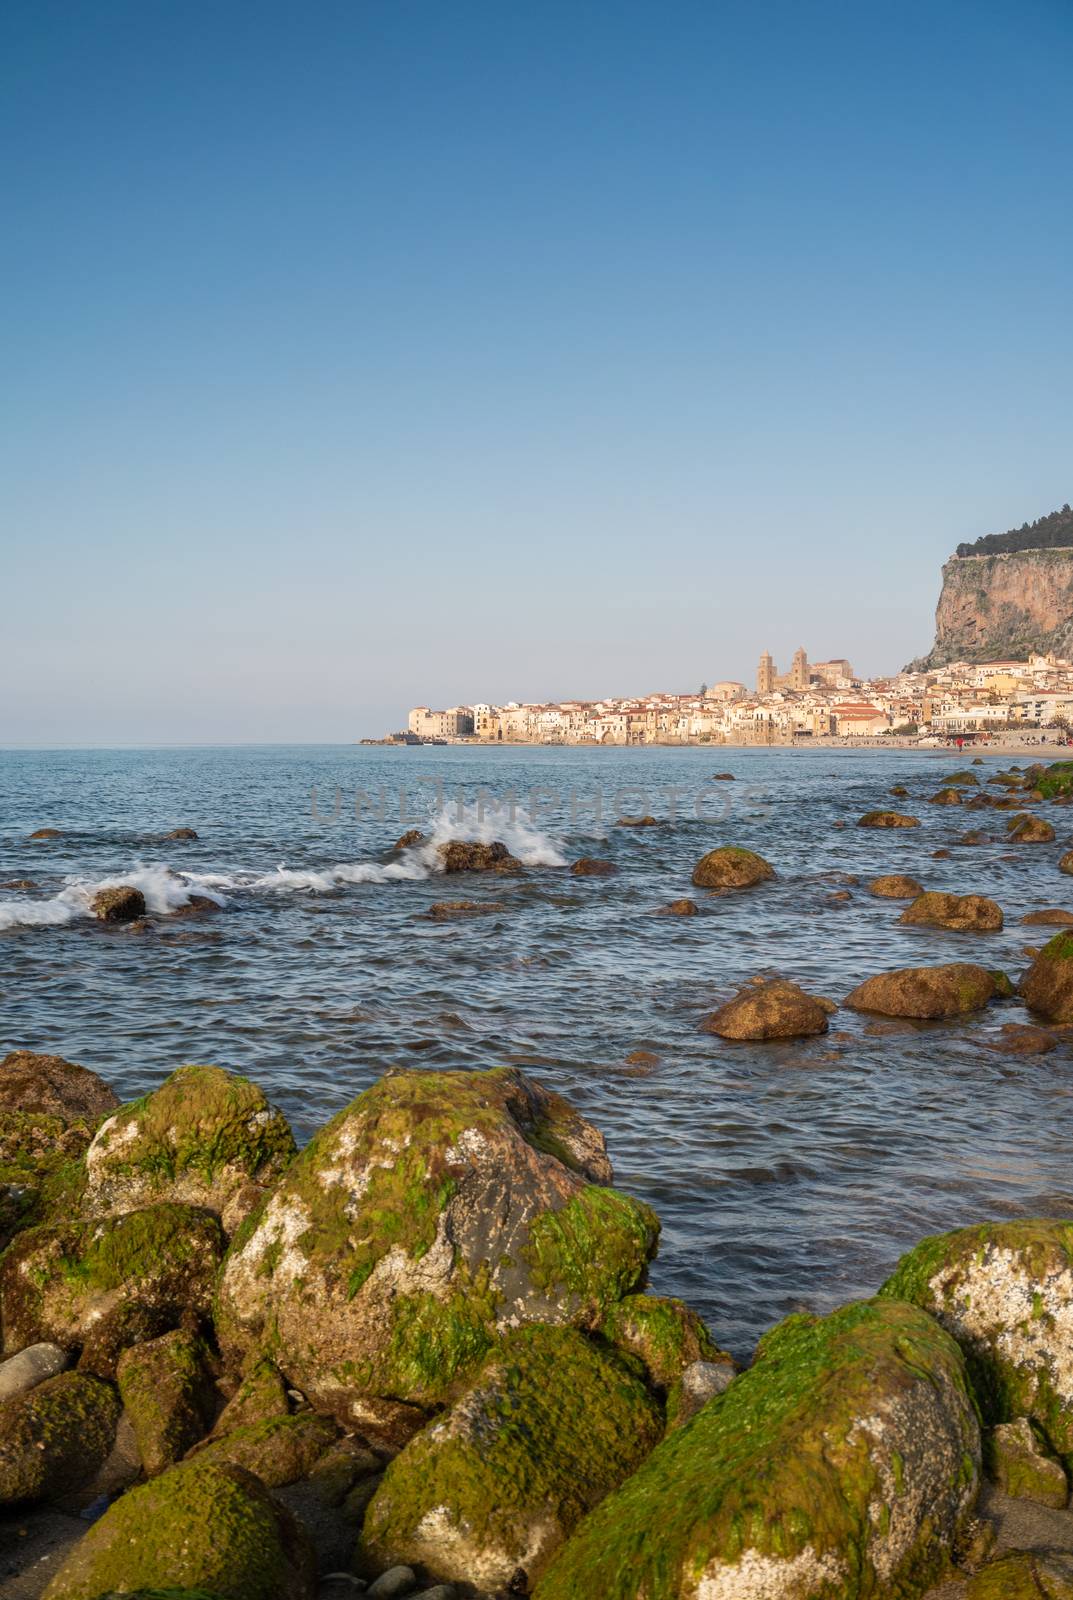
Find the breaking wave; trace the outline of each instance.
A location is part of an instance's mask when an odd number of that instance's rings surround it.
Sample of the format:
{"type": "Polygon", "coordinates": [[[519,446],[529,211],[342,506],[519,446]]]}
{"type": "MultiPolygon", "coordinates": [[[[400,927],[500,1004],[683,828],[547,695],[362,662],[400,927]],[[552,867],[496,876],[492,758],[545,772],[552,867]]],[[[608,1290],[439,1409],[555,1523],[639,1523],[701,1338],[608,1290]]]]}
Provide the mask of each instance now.
{"type": "Polygon", "coordinates": [[[60,892],[45,900],[27,896],[0,900],[0,931],[21,927],[61,926],[93,916],[92,901],[100,890],[127,884],[142,890],[148,912],[163,915],[186,906],[194,895],[204,895],[222,907],[228,905],[228,895],[242,892],[327,893],[349,885],[424,881],[444,871],[439,847],[454,840],[489,843],[500,840],[520,862],[529,866],[564,866],[567,860],[556,845],[520,811],[507,813],[450,806],[433,817],[427,838],[387,862],[367,861],[339,863],[327,868],[292,868],[281,862],[272,872],[238,868],[229,872],[176,871],[165,865],[141,866],[94,880],[68,876],[60,892]]]}

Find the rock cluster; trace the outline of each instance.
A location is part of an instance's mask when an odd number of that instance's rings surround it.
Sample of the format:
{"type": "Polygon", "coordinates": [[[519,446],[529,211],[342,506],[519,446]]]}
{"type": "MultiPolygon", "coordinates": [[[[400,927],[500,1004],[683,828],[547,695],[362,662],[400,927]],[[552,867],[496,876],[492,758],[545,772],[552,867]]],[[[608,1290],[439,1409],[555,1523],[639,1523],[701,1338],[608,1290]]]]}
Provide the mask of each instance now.
{"type": "MultiPolygon", "coordinates": [[[[794,1313],[767,1335],[742,1373],[688,1305],[647,1291],[659,1222],[644,1204],[615,1189],[603,1138],[569,1103],[516,1070],[393,1073],[364,1092],[297,1153],[286,1122],[252,1083],[213,1067],[184,1067],[141,1100],[119,1108],[100,1078],[58,1058],[18,1053],[0,1065],[0,1115],[75,1136],[57,1166],[43,1159],[33,1210],[15,1215],[0,1263],[0,1508],[106,1506],[55,1567],[44,1600],[171,1594],[178,1600],[315,1600],[319,1578],[378,1600],[533,1594],[536,1600],[733,1600],[921,1596],[979,1541],[975,1502],[985,1471],[1002,1490],[1049,1508],[1067,1505],[1073,1453],[1073,1221],[994,1223],[923,1241],[905,1257],[877,1296],[820,1317],[794,1313]]],[[[782,979],[751,983],[711,1019],[726,1037],[777,1038],[822,1032],[832,1006],[782,979]]],[[[997,987],[984,968],[957,966],[881,976],[901,1004],[981,1005],[997,987]]],[[[971,1579],[985,1600],[1025,1573],[1050,1595],[1058,1558],[1002,1556],[971,1579]]],[[[24,1160],[43,1149],[30,1130],[24,1160]]]]}

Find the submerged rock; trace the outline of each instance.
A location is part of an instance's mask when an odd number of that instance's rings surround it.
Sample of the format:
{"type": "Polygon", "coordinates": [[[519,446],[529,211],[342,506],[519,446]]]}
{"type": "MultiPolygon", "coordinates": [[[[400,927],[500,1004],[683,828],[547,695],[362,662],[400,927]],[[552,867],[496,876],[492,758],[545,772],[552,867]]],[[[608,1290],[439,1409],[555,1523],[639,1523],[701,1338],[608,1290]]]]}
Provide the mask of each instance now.
{"type": "Polygon", "coordinates": [[[937,805],[962,805],[963,797],[957,789],[952,787],[944,787],[931,797],[929,803],[937,805]]]}
{"type": "Polygon", "coordinates": [[[641,1286],[658,1237],[658,1220],[646,1206],[605,1186],[613,1176],[602,1136],[563,1099],[514,1070],[397,1073],[372,1086],[317,1134],[283,1177],[261,1214],[236,1236],[221,1273],[216,1330],[232,1359],[272,1337],[274,1358],[289,1381],[349,1425],[359,1427],[369,1399],[420,1406],[448,1399],[483,1359],[498,1334],[513,1325],[535,1321],[595,1328],[616,1300],[641,1286]]]}
{"type": "Polygon", "coordinates": [[[698,914],[699,909],[695,901],[689,898],[679,898],[658,909],[655,915],[668,916],[693,916],[698,914]]]}
{"type": "Polygon", "coordinates": [[[753,851],[738,847],[720,847],[705,854],[693,869],[692,880],[694,886],[712,889],[738,889],[752,886],[760,882],[772,879],[776,876],[774,868],[762,857],[753,851]]]}
{"type": "Polygon", "coordinates": [[[942,787],[975,787],[979,785],[979,777],[970,770],[965,769],[956,772],[943,780],[942,787]]]}
{"type": "Polygon", "coordinates": [[[990,1474],[1004,1493],[1055,1508],[1065,1508],[1069,1499],[1069,1486],[1063,1466],[1050,1451],[1039,1431],[1026,1416],[995,1426],[987,1441],[987,1462],[990,1474]]]}
{"type": "Polygon", "coordinates": [[[144,917],[146,913],[146,901],[141,891],[129,884],[99,890],[92,900],[92,910],[98,920],[113,923],[129,923],[144,917]]]}
{"type": "Polygon", "coordinates": [[[1055,838],[1055,831],[1052,825],[1044,819],[1027,814],[1019,814],[1011,818],[1007,826],[1011,840],[1027,843],[1046,842],[1053,842],[1055,838]]]}
{"type": "Polygon", "coordinates": [[[1028,913],[1021,918],[1022,924],[1027,925],[1052,926],[1073,926],[1073,913],[1063,909],[1055,908],[1047,908],[1028,913]]]}
{"type": "Polygon", "coordinates": [[[1073,932],[1064,932],[1056,935],[1044,945],[1021,980],[1020,990],[1029,1008],[1053,1022],[1073,1022],[1073,932]]]}
{"type": "Polygon", "coordinates": [[[932,891],[921,893],[897,920],[902,924],[937,928],[959,931],[985,932],[1002,930],[1003,914],[996,902],[978,894],[957,895],[932,891]]]}
{"type": "Polygon", "coordinates": [[[28,1392],[0,1404],[0,1506],[56,1498],[80,1488],[92,1479],[112,1449],[120,1410],[119,1401],[109,1385],[77,1372],[64,1372],[41,1383],[28,1392]]]}
{"type": "Polygon", "coordinates": [[[995,1424],[1026,1417],[1039,1426],[1054,1449],[1067,1460],[1073,1458],[1073,1223],[1031,1220],[984,1224],[925,1239],[902,1259],[880,1295],[917,1304],[938,1320],[964,1350],[984,1421],[995,1424]]]}
{"type": "Polygon", "coordinates": [[[434,902],[423,915],[425,920],[448,921],[470,917],[495,914],[507,910],[505,903],[497,901],[454,900],[434,902]]]}
{"type": "Polygon", "coordinates": [[[570,868],[571,875],[591,877],[615,875],[618,870],[615,864],[607,860],[596,858],[583,857],[575,861],[570,868]]]}
{"type": "Polygon", "coordinates": [[[417,847],[426,843],[426,835],[419,829],[413,828],[403,833],[395,842],[392,848],[397,851],[401,851],[417,847]]]}
{"type": "Polygon", "coordinates": [[[366,1513],[359,1550],[362,1566],[373,1571],[396,1562],[419,1566],[435,1580],[471,1582],[488,1591],[534,1581],[582,1517],[639,1466],[664,1431],[662,1413],[641,1382],[613,1356],[601,1354],[582,1334],[567,1328],[528,1327],[508,1337],[482,1370],[475,1386],[442,1417],[432,1422],[390,1465],[366,1513]]]}
{"type": "Polygon", "coordinates": [[[915,899],[924,892],[922,886],[913,878],[899,874],[881,876],[871,881],[869,891],[872,895],[880,898],[901,899],[915,899]]]}
{"type": "Polygon", "coordinates": [[[658,826],[657,819],[653,816],[645,814],[645,815],[619,817],[614,825],[618,827],[635,828],[645,828],[658,826]]]}
{"type": "Polygon", "coordinates": [[[160,1337],[130,1347],[120,1355],[116,1369],[119,1392],[136,1438],[141,1464],[148,1478],[175,1464],[203,1435],[212,1422],[216,1394],[206,1364],[206,1351],[201,1340],[184,1329],[176,1329],[160,1337]]]}
{"type": "Polygon", "coordinates": [[[1054,1035],[1041,1028],[1021,1024],[1007,1023],[1002,1026],[997,1037],[987,1041],[990,1049],[1014,1055],[1035,1055],[1047,1053],[1056,1048],[1058,1042],[1054,1035]]]}
{"type": "Polygon", "coordinates": [[[850,1305],[823,1319],[793,1315],[762,1339],[754,1365],[654,1450],[633,1476],[588,1516],[536,1587],[537,1600],[653,1600],[796,1600],[828,1594],[851,1600],[882,1594],[916,1594],[945,1572],[953,1546],[971,1519],[978,1489],[980,1449],[978,1426],[958,1347],[927,1315],[909,1306],[873,1301],[850,1305]]]}
{"type": "Polygon", "coordinates": [[[154,1334],[176,1325],[185,1310],[208,1312],[215,1276],[225,1245],[218,1221],[202,1209],[164,1204],[103,1221],[77,1220],[35,1227],[19,1233],[0,1259],[0,1297],[5,1351],[14,1352],[34,1343],[51,1342],[69,1350],[83,1347],[91,1335],[96,1339],[137,1309],[147,1314],[154,1334]]]}
{"type": "Polygon", "coordinates": [[[45,827],[34,831],[29,835],[29,839],[33,841],[45,841],[60,838],[63,836],[60,830],[50,827],[45,827]]]}
{"type": "Polygon", "coordinates": [[[776,979],[757,984],[747,985],[727,1003],[705,1019],[702,1026],[705,1031],[727,1039],[760,1041],[814,1036],[827,1031],[830,1002],[824,1003],[807,994],[796,984],[787,980],[776,979]]]}
{"type": "Polygon", "coordinates": [[[996,994],[996,980],[993,973],[979,966],[966,963],[953,963],[936,966],[899,969],[867,979],[850,993],[844,1002],[848,1008],[887,1016],[923,1019],[936,1019],[966,1015],[984,1006],[996,994]]]}
{"type": "Polygon", "coordinates": [[[56,1117],[68,1123],[76,1119],[94,1120],[106,1114],[119,1104],[118,1098],[108,1084],[94,1072],[57,1056],[15,1049],[0,1062],[0,1113],[7,1111],[56,1117]]]}
{"type": "Polygon", "coordinates": [[[612,1307],[599,1329],[600,1336],[619,1349],[643,1361],[650,1381],[657,1389],[668,1390],[680,1379],[687,1368],[698,1362],[727,1365],[732,1376],[735,1370],[732,1357],[718,1347],[702,1319],[681,1300],[643,1294],[630,1294],[612,1307]]]}
{"type": "Polygon", "coordinates": [[[500,842],[484,843],[456,840],[438,846],[438,854],[443,864],[443,871],[447,874],[463,872],[491,872],[503,874],[515,874],[524,872],[524,865],[511,855],[506,846],[500,842]]]}
{"type": "Polygon", "coordinates": [[[188,842],[198,840],[198,833],[192,828],[184,826],[172,830],[164,836],[166,841],[188,842]]]}
{"type": "Polygon", "coordinates": [[[91,1526],[45,1590],[44,1600],[96,1600],[110,1591],[133,1595],[140,1591],[197,1590],[215,1600],[313,1600],[316,1564],[301,1529],[256,1477],[238,1468],[194,1461],[181,1464],[122,1496],[91,1526]]]}
{"type": "Polygon", "coordinates": [[[189,1065],[175,1070],[157,1091],[122,1107],[100,1127],[86,1156],[87,1184],[83,1207],[89,1215],[103,1215],[137,1209],[158,1200],[200,1206],[219,1215],[228,1234],[253,1210],[293,1157],[296,1147],[287,1121],[252,1081],[214,1066],[189,1065]]]}
{"type": "Polygon", "coordinates": [[[896,811],[879,809],[868,812],[860,818],[857,825],[863,828],[887,829],[894,828],[912,828],[920,826],[919,819],[896,811]]]}

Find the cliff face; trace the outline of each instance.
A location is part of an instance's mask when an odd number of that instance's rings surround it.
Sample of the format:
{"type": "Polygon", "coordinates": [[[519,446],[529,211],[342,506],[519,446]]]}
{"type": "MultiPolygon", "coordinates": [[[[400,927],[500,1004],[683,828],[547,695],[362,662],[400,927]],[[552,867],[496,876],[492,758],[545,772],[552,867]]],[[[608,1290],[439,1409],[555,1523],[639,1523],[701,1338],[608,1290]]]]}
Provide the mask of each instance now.
{"type": "Polygon", "coordinates": [[[931,653],[911,666],[924,671],[959,659],[974,662],[1008,658],[1023,659],[1033,650],[1068,656],[1073,650],[1073,548],[1027,550],[1006,554],[950,558],[942,569],[943,585],[936,613],[936,639],[931,653]]]}

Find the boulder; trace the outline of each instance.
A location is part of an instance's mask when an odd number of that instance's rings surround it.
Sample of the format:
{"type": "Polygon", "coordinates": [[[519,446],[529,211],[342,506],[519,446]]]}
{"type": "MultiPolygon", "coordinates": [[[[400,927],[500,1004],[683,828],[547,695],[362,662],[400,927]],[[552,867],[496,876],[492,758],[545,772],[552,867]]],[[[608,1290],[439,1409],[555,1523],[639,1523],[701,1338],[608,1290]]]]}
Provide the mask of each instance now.
{"type": "Polygon", "coordinates": [[[197,1447],[193,1458],[235,1465],[253,1473],[269,1488],[282,1487],[308,1476],[319,1459],[335,1442],[339,1429],[332,1419],[308,1410],[292,1415],[272,1417],[238,1427],[197,1447]]]}
{"type": "Polygon", "coordinates": [[[964,1591],[963,1600],[1073,1600],[1073,1557],[1061,1551],[1018,1551],[1003,1554],[970,1577],[964,1591]]]}
{"type": "Polygon", "coordinates": [[[1034,785],[1046,799],[1053,799],[1061,795],[1073,793],[1073,761],[1062,761],[1034,771],[1033,776],[1034,785]]]}
{"type": "Polygon", "coordinates": [[[290,1406],[285,1383],[277,1367],[266,1358],[251,1362],[217,1419],[213,1429],[213,1437],[222,1436],[243,1426],[290,1414],[290,1406]]]}
{"type": "Polygon", "coordinates": [[[86,1214],[98,1216],[137,1209],[160,1200],[198,1206],[218,1214],[229,1235],[258,1204],[292,1158],[297,1147],[285,1118],[250,1080],[215,1066],[190,1065],[177,1069],[157,1090],[137,1101],[124,1105],[100,1127],[86,1155],[87,1185],[83,1203],[86,1214]]]}
{"type": "Polygon", "coordinates": [[[125,923],[134,921],[146,915],[146,904],[143,892],[128,884],[98,890],[92,901],[92,910],[98,920],[113,923],[125,923]]]}
{"type": "Polygon", "coordinates": [[[28,1346],[0,1363],[0,1402],[15,1398],[48,1379],[58,1375],[70,1365],[70,1354],[60,1346],[44,1342],[28,1346]]]}
{"type": "Polygon", "coordinates": [[[894,1017],[937,1019],[966,1015],[984,1006],[996,994],[996,981],[993,973],[979,966],[966,963],[952,963],[938,966],[899,969],[867,979],[850,993],[843,1003],[850,1009],[894,1017]]]}
{"type": "Polygon", "coordinates": [[[711,775],[711,781],[735,781],[735,775],[729,772],[720,772],[711,775]]]}
{"type": "Polygon", "coordinates": [[[1011,839],[1023,843],[1049,843],[1055,840],[1055,831],[1052,825],[1043,818],[1033,816],[1029,814],[1019,814],[1011,818],[1007,826],[1011,839]]]}
{"type": "Polygon", "coordinates": [[[900,784],[892,785],[888,792],[891,796],[897,798],[904,798],[909,796],[909,789],[904,785],[900,784]]]}
{"type": "Polygon", "coordinates": [[[636,816],[623,816],[617,819],[614,825],[618,827],[635,828],[645,828],[658,826],[657,818],[648,814],[636,816]]]}
{"type": "Polygon", "coordinates": [[[426,843],[426,836],[420,829],[412,828],[403,833],[395,842],[392,848],[396,851],[401,851],[417,847],[426,843]]]}
{"type": "Polygon", "coordinates": [[[644,1294],[632,1294],[625,1297],[610,1309],[599,1330],[601,1337],[613,1346],[643,1362],[651,1385],[666,1392],[680,1379],[687,1368],[699,1362],[727,1365],[732,1376],[735,1369],[732,1357],[718,1347],[702,1319],[681,1300],[644,1294]]]}
{"type": "Polygon", "coordinates": [[[944,787],[931,797],[929,803],[937,805],[961,805],[964,799],[956,788],[944,787]]]}
{"type": "Polygon", "coordinates": [[[871,881],[869,891],[872,895],[880,898],[901,899],[915,899],[924,892],[922,886],[914,879],[905,875],[895,874],[881,876],[871,881]]]}
{"type": "Polygon", "coordinates": [[[172,830],[164,836],[165,841],[187,842],[192,841],[197,841],[199,836],[193,828],[183,826],[172,830]]]}
{"type": "Polygon", "coordinates": [[[979,1483],[980,1443],[978,1425],[958,1346],[928,1316],[910,1306],[874,1300],[845,1306],[824,1319],[794,1314],[762,1339],[753,1366],[656,1448],[630,1479],[590,1514],[536,1586],[536,1600],[653,1600],[796,1600],[918,1594],[947,1570],[952,1550],[972,1519],[979,1483]]]}
{"type": "Polygon", "coordinates": [[[390,1464],[366,1512],[359,1552],[360,1566],[374,1572],[399,1562],[420,1566],[433,1580],[469,1582],[486,1591],[525,1588],[536,1579],[583,1516],[638,1467],[663,1433],[663,1415],[640,1381],[616,1357],[599,1352],[585,1336],[569,1328],[528,1327],[509,1336],[483,1368],[474,1387],[434,1421],[390,1464]]]}
{"type": "Polygon", "coordinates": [[[185,1309],[207,1313],[211,1303],[214,1281],[225,1244],[218,1220],[201,1209],[165,1204],[101,1221],[76,1220],[34,1227],[19,1234],[0,1258],[0,1303],[5,1351],[11,1354],[44,1340],[72,1351],[137,1311],[151,1320],[131,1324],[132,1335],[145,1338],[147,1325],[155,1335],[177,1325],[185,1309]]]}
{"type": "Polygon", "coordinates": [[[1065,874],[1073,874],[1073,849],[1063,854],[1058,864],[1059,870],[1065,874]]]}
{"type": "Polygon", "coordinates": [[[957,895],[932,891],[921,893],[898,919],[900,924],[960,931],[982,932],[999,931],[1003,926],[1003,914],[996,902],[978,894],[957,895]]]}
{"type": "Polygon", "coordinates": [[[157,1338],[126,1348],[119,1357],[116,1369],[119,1392],[136,1439],[141,1464],[148,1478],[175,1464],[204,1434],[212,1422],[215,1406],[215,1389],[206,1365],[206,1350],[200,1339],[181,1327],[157,1338]]]}
{"type": "Polygon", "coordinates": [[[34,831],[29,835],[29,839],[33,841],[45,841],[60,838],[63,836],[60,830],[50,827],[45,827],[34,831]]]}
{"type": "Polygon", "coordinates": [[[1069,1463],[1073,1458],[1073,1222],[1021,1220],[984,1224],[925,1239],[903,1258],[880,1295],[917,1304],[934,1317],[957,1341],[965,1353],[983,1418],[991,1425],[1026,1417],[1040,1428],[1054,1450],[1069,1463]]]}
{"type": "Polygon", "coordinates": [[[1024,1416],[1010,1422],[996,1425],[985,1442],[985,1454],[989,1473],[1003,1493],[1057,1509],[1066,1508],[1069,1498],[1069,1487],[1064,1468],[1050,1450],[1038,1429],[1024,1416]]]}
{"type": "Polygon", "coordinates": [[[512,856],[506,846],[500,842],[484,843],[468,841],[454,840],[438,846],[438,853],[444,873],[477,872],[490,872],[502,874],[515,874],[524,872],[524,866],[512,856]]]}
{"type": "Polygon", "coordinates": [[[1073,925],[1073,913],[1063,909],[1055,908],[1047,908],[1028,913],[1021,920],[1023,925],[1054,926],[1064,927],[1073,925]]]}
{"type": "Polygon", "coordinates": [[[575,861],[570,868],[571,875],[589,877],[602,877],[615,875],[618,869],[615,864],[607,860],[596,858],[582,857],[575,861]]]}
{"type": "Polygon", "coordinates": [[[1042,948],[1021,980],[1020,991],[1030,1009],[1051,1021],[1060,1023],[1073,1022],[1073,932],[1061,932],[1049,940],[1042,948]]]}
{"type": "Polygon", "coordinates": [[[655,915],[668,916],[693,916],[698,914],[699,909],[695,901],[689,898],[679,898],[658,909],[655,915]]]}
{"type": "Polygon", "coordinates": [[[196,1590],[217,1600],[313,1600],[316,1562],[306,1540],[295,1521],[254,1476],[235,1467],[195,1461],[184,1462],[119,1498],[87,1531],[46,1588],[43,1600],[96,1600],[110,1591],[130,1597],[141,1591],[196,1590]]]}
{"type": "Polygon", "coordinates": [[[979,785],[979,777],[969,769],[960,770],[949,776],[942,781],[942,787],[975,787],[979,785]]]}
{"type": "Polygon", "coordinates": [[[721,847],[706,853],[696,865],[692,874],[692,883],[697,887],[712,889],[741,889],[775,877],[775,870],[764,858],[752,851],[738,847],[721,847]]]}
{"type": "Polygon", "coordinates": [[[613,1302],[641,1286],[658,1237],[658,1221],[648,1207],[606,1186],[613,1176],[602,1136],[567,1103],[516,1070],[394,1073],[371,1087],[316,1135],[282,1178],[261,1214],[235,1237],[221,1273],[216,1329],[232,1360],[272,1337],[274,1358],[289,1382],[350,1426],[364,1427],[368,1401],[419,1406],[445,1401],[476,1368],[500,1331],[532,1321],[596,1328],[613,1302]]]}
{"type": "Polygon", "coordinates": [[[119,1104],[118,1098],[108,1084],[94,1072],[57,1056],[24,1050],[13,1050],[0,1063],[0,1114],[6,1111],[55,1117],[67,1123],[80,1119],[93,1121],[107,1114],[119,1104]]]}
{"type": "Polygon", "coordinates": [[[757,984],[746,985],[732,999],[706,1018],[702,1024],[703,1030],[727,1039],[760,1041],[807,1037],[825,1033],[828,1028],[828,1006],[806,993],[796,984],[787,980],[776,979],[757,984]]]}
{"type": "Polygon", "coordinates": [[[110,1385],[77,1372],[64,1372],[41,1383],[24,1394],[0,1403],[0,1506],[56,1498],[79,1489],[93,1478],[112,1450],[120,1411],[119,1401],[110,1385]]]}
{"type": "Polygon", "coordinates": [[[671,1387],[667,1395],[666,1410],[667,1432],[672,1431],[685,1425],[712,1399],[726,1391],[736,1374],[736,1368],[727,1361],[696,1360],[684,1369],[680,1377],[671,1387]]]}
{"type": "Polygon", "coordinates": [[[871,811],[863,815],[858,822],[858,827],[867,828],[886,829],[911,828],[920,826],[919,819],[891,810],[880,810],[871,811]]]}
{"type": "Polygon", "coordinates": [[[505,911],[508,907],[502,902],[494,901],[453,900],[435,902],[422,915],[425,920],[440,921],[449,921],[471,917],[494,914],[505,911]]]}

